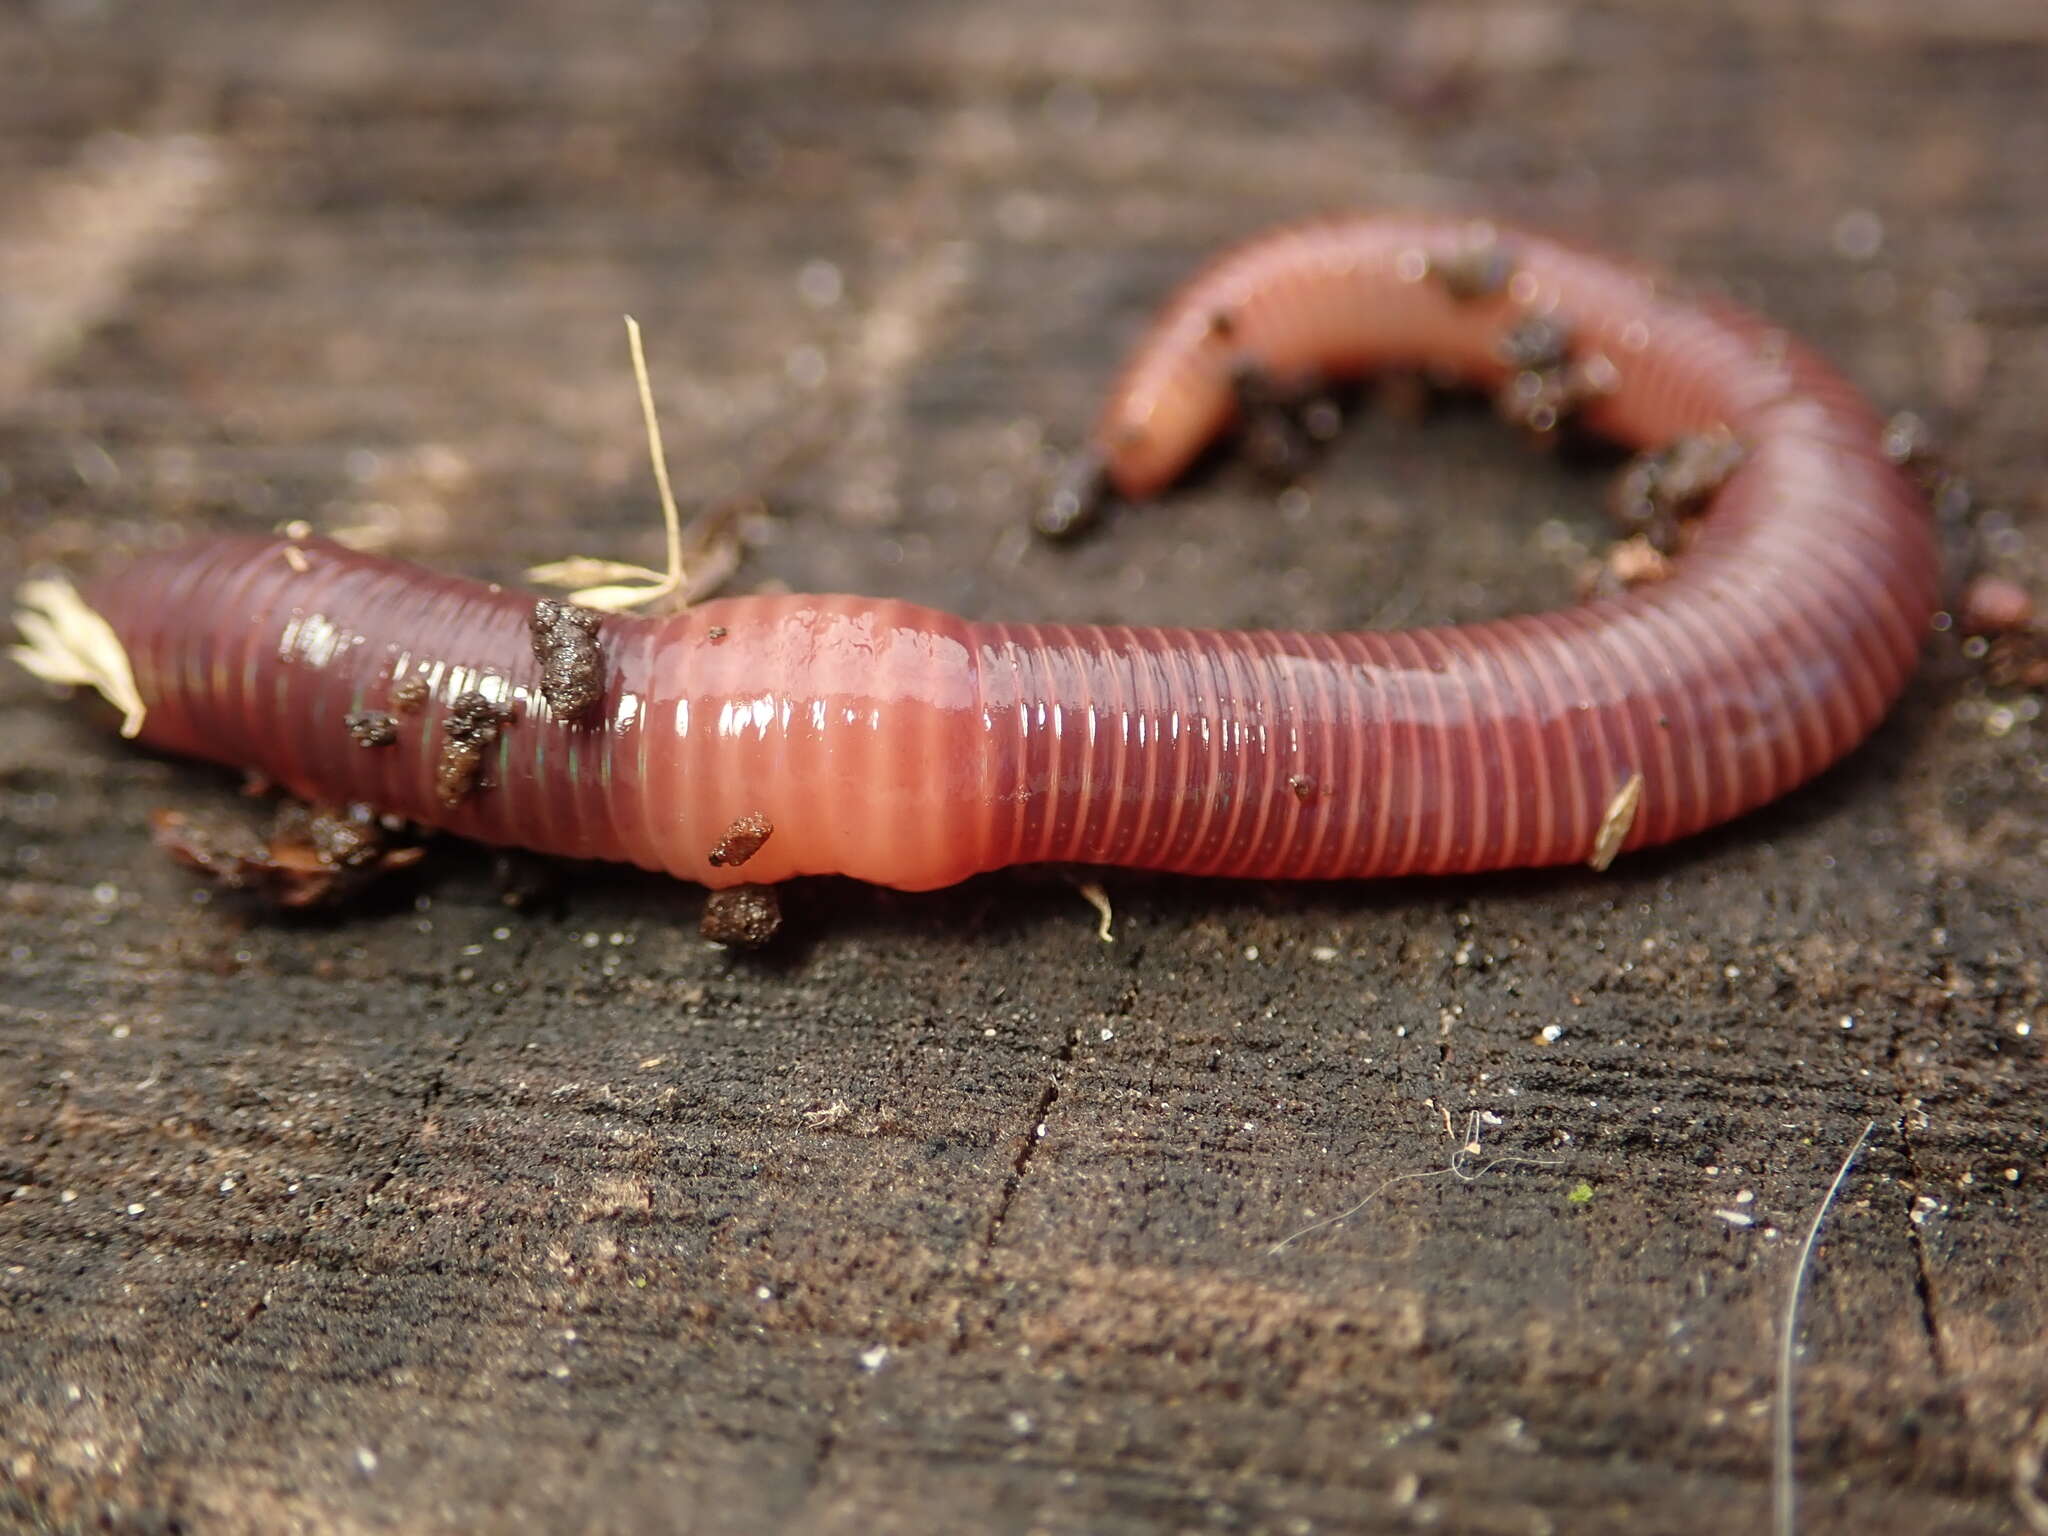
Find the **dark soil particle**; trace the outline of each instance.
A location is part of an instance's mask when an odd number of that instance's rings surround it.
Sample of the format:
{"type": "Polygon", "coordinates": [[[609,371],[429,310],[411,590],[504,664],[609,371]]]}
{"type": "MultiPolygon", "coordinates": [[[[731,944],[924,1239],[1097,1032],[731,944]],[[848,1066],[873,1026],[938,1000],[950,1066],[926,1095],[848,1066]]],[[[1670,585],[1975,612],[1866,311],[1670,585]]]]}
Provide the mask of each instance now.
{"type": "Polygon", "coordinates": [[[565,718],[574,718],[588,712],[602,696],[604,687],[602,655],[597,638],[601,616],[593,612],[544,598],[537,600],[530,618],[533,651],[541,667],[540,692],[557,714],[565,718]]]}
{"type": "Polygon", "coordinates": [[[707,897],[700,927],[703,937],[718,943],[741,948],[759,948],[769,943],[782,928],[781,900],[774,886],[743,885],[712,891],[707,897]]]}
{"type": "Polygon", "coordinates": [[[396,744],[399,738],[396,719],[393,715],[380,711],[358,711],[345,716],[344,723],[351,737],[358,746],[369,748],[387,747],[396,744]]]}
{"type": "Polygon", "coordinates": [[[773,832],[773,825],[765,815],[755,812],[737,817],[708,855],[708,862],[714,867],[739,867],[749,861],[767,841],[773,832]]]}
{"type": "Polygon", "coordinates": [[[159,809],[151,818],[153,841],[176,861],[204,875],[226,890],[250,893],[267,904],[286,909],[341,906],[382,877],[417,864],[425,852],[367,806],[319,807],[288,799],[280,802],[267,829],[259,831],[244,814],[232,811],[193,813],[159,809]]]}
{"type": "Polygon", "coordinates": [[[1429,275],[1440,283],[1450,296],[1463,304],[1494,298],[1505,292],[1514,273],[1514,255],[1501,240],[1481,237],[1469,242],[1457,250],[1434,257],[1429,264],[1429,275]]]}
{"type": "Polygon", "coordinates": [[[442,723],[442,747],[436,763],[435,794],[444,806],[456,808],[481,787],[485,755],[496,742],[509,717],[483,693],[469,690],[452,700],[442,723]]]}
{"type": "Polygon", "coordinates": [[[1643,537],[1656,552],[1668,555],[1678,552],[1682,524],[1705,508],[1714,492],[1724,485],[1742,461],[1744,451],[1734,438],[1724,432],[1687,435],[1667,446],[1635,455],[1617,477],[1608,499],[1609,516],[1624,538],[1643,537]]]}

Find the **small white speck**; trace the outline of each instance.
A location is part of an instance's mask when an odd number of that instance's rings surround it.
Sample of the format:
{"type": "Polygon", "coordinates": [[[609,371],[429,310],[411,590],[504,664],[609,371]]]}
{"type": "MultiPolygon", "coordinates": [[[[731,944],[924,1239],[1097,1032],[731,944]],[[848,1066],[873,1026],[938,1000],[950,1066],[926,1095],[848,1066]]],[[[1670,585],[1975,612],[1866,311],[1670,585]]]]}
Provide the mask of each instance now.
{"type": "Polygon", "coordinates": [[[827,260],[815,259],[805,263],[798,273],[797,282],[798,293],[805,304],[814,309],[822,310],[831,308],[839,302],[844,292],[843,274],[838,266],[827,260]]]}
{"type": "Polygon", "coordinates": [[[878,1371],[887,1359],[890,1353],[888,1346],[878,1344],[861,1352],[857,1358],[863,1370],[870,1372],[878,1371]]]}
{"type": "Polygon", "coordinates": [[[359,1447],[355,1453],[355,1461],[361,1471],[366,1475],[374,1473],[378,1465],[378,1458],[374,1451],[367,1447],[359,1447]]]}
{"type": "Polygon", "coordinates": [[[774,1290],[765,1284],[757,1287],[755,1294],[758,1300],[769,1301],[774,1299],[774,1290]]]}
{"type": "Polygon", "coordinates": [[[557,1364],[551,1368],[549,1374],[557,1380],[567,1380],[571,1374],[571,1368],[565,1364],[557,1364]]]}
{"type": "Polygon", "coordinates": [[[231,1193],[237,1186],[236,1181],[231,1175],[222,1179],[217,1187],[219,1192],[223,1194],[231,1193]]]}
{"type": "Polygon", "coordinates": [[[1034,1427],[1034,1421],[1028,1413],[1017,1409],[1009,1414],[1007,1420],[1008,1426],[1012,1433],[1020,1437],[1029,1435],[1034,1427]]]}
{"type": "Polygon", "coordinates": [[[1330,962],[1338,959],[1339,951],[1335,947],[1327,946],[1315,946],[1310,952],[1313,959],[1320,962],[1330,962]]]}
{"type": "Polygon", "coordinates": [[[492,930],[492,939],[502,942],[509,939],[511,932],[510,927],[501,926],[492,930]]]}
{"type": "Polygon", "coordinates": [[[2021,1178],[2020,1170],[2016,1167],[2009,1167],[2004,1170],[2004,1176],[2007,1181],[2013,1183],[2017,1183],[2021,1178]]]}
{"type": "Polygon", "coordinates": [[[1882,221],[1876,213],[1867,209],[1853,209],[1843,213],[1835,222],[1831,232],[1831,242],[1836,253],[1845,259],[1856,262],[1866,262],[1874,258],[1882,248],[1885,234],[1882,221]]]}
{"type": "Polygon", "coordinates": [[[1564,1031],[1560,1025],[1553,1023],[1545,1026],[1539,1031],[1538,1038],[1541,1042],[1547,1044],[1554,1043],[1562,1038],[1564,1031]]]}
{"type": "Polygon", "coordinates": [[[2021,1021],[2014,1025],[2014,1032],[2016,1036],[2023,1038],[2030,1036],[2032,1029],[2031,1023],[2025,1021],[2021,1021]]]}
{"type": "Polygon", "coordinates": [[[1100,1030],[1099,1035],[1100,1040],[1105,1043],[1111,1041],[1115,1038],[1115,1030],[1105,1027],[1100,1030]]]}
{"type": "Polygon", "coordinates": [[[1744,1188],[1738,1191],[1734,1198],[1737,1204],[1747,1205],[1753,1202],[1755,1197],[1752,1189],[1744,1188]]]}
{"type": "Polygon", "coordinates": [[[77,1195],[75,1190],[70,1189],[66,1189],[60,1192],[59,1199],[61,1204],[69,1204],[75,1202],[77,1195]]]}
{"type": "Polygon", "coordinates": [[[126,1214],[132,1217],[140,1216],[146,1212],[146,1206],[141,1203],[130,1203],[125,1208],[126,1214]]]}
{"type": "Polygon", "coordinates": [[[1845,1031],[1853,1030],[1855,1022],[1853,1016],[1847,1015],[1843,1015],[1839,1021],[1839,1028],[1845,1031]]]}
{"type": "Polygon", "coordinates": [[[1942,1209],[1940,1202],[1929,1196],[1921,1195],[1916,1198],[1909,1217],[1915,1225],[1924,1226],[1928,1220],[1942,1209]]]}
{"type": "Polygon", "coordinates": [[[1742,974],[1741,968],[1733,964],[1724,965],[1722,973],[1725,979],[1732,981],[1740,978],[1742,974]]]}
{"type": "Polygon", "coordinates": [[[1243,953],[1244,958],[1249,961],[1255,961],[1259,959],[1260,955],[1259,947],[1255,945],[1249,945],[1244,948],[1243,953]]]}
{"type": "Polygon", "coordinates": [[[92,897],[95,903],[101,906],[111,906],[118,902],[120,894],[118,886],[110,882],[103,882],[95,885],[92,891],[92,897]]]}
{"type": "Polygon", "coordinates": [[[1745,1228],[1754,1225],[1754,1217],[1745,1211],[1726,1208],[1716,1209],[1714,1214],[1731,1226],[1745,1228]]]}

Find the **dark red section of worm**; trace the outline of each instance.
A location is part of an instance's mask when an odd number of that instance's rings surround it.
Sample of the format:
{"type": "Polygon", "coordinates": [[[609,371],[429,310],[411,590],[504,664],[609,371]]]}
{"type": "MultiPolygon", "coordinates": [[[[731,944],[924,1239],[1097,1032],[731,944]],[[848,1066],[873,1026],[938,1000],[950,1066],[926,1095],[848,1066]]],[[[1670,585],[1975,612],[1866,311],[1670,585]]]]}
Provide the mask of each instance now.
{"type": "Polygon", "coordinates": [[[90,594],[129,646],[155,744],[259,769],[302,795],[372,804],[489,841],[635,862],[715,885],[827,871],[918,889],[1010,863],[1056,860],[1262,877],[1364,876],[1584,862],[1623,788],[1644,781],[1624,848],[1662,842],[1733,817],[1811,777],[1863,739],[1904,686],[1935,603],[1936,549],[1927,510],[1879,449],[1879,421],[1853,390],[1808,352],[1748,315],[1670,297],[1634,271],[1534,236],[1501,232],[1508,282],[1468,293],[1429,274],[1473,247],[1470,225],[1441,218],[1362,218],[1287,229],[1223,258],[1169,304],[1113,394],[1094,443],[1115,486],[1132,497],[1159,491],[1232,416],[1232,374],[1249,359],[1283,382],[1423,365],[1497,388],[1499,336],[1532,315],[1567,323],[1576,358],[1604,357],[1618,386],[1585,412],[1592,427],[1642,447],[1725,426],[1747,449],[1665,581],[1575,609],[1456,628],[1340,634],[978,624],[888,600],[786,596],[717,600],[665,621],[608,617],[596,632],[603,696],[567,721],[542,698],[528,627],[534,599],[305,540],[215,541],[140,562],[90,594]],[[432,787],[450,701],[474,689],[510,710],[472,795],[448,809],[432,787]],[[708,863],[726,828],[756,813],[775,831],[742,872],[708,863]],[[348,715],[391,712],[400,739],[372,752],[353,743],[348,715]],[[423,683],[430,702],[410,714],[391,695],[423,683]]]}

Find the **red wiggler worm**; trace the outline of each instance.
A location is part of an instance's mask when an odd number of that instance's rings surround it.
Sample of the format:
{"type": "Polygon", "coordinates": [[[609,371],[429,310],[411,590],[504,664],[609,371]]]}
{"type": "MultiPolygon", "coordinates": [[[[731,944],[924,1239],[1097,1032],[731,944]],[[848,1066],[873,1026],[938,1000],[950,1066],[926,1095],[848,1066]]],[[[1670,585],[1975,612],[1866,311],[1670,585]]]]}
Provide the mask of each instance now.
{"type": "Polygon", "coordinates": [[[1712,436],[1735,444],[1663,578],[1560,611],[1463,626],[1343,634],[973,622],[899,601],[850,596],[755,596],[707,601],[672,617],[595,616],[301,536],[220,538],[137,560],[86,591],[127,651],[149,744],[253,769],[308,800],[356,802],[492,843],[634,863],[716,887],[828,872],[918,890],[1011,864],[1056,861],[1247,877],[1357,877],[1593,862],[1720,823],[1809,779],[1865,737],[1904,687],[1937,601],[1937,555],[1930,513],[1880,447],[1880,420],[1849,385],[1796,341],[1732,307],[1682,298],[1623,265],[1547,239],[1440,216],[1337,219],[1279,231],[1221,258],[1174,297],[1128,365],[1093,435],[1093,463],[1122,496],[1154,496],[1236,417],[1246,370],[1286,387],[1388,369],[1423,369],[1492,391],[1536,428],[1570,409],[1591,430],[1645,450],[1712,436]]]}

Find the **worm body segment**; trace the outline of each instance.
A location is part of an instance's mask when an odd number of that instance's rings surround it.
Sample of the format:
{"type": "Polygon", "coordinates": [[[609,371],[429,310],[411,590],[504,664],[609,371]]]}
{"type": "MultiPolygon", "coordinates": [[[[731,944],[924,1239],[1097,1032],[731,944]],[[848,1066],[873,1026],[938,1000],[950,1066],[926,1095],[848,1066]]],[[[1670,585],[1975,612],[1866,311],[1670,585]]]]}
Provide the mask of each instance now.
{"type": "Polygon", "coordinates": [[[141,560],[88,594],[126,646],[152,744],[256,769],[305,798],[367,803],[486,841],[635,863],[717,887],[829,872],[916,890],[1018,862],[1066,861],[1250,877],[1356,877],[1587,862],[1712,826],[1784,793],[1842,756],[1873,728],[1906,683],[1937,597],[1935,533],[1924,505],[1880,449],[1880,421],[1851,388],[1806,349],[1739,310],[1675,298],[1630,268],[1535,236],[1501,233],[1477,256],[1469,224],[1449,218],[1335,220],[1282,231],[1223,257],[1169,303],[1110,395],[1093,443],[1108,480],[1127,497],[1156,495],[1232,420],[1245,364],[1281,382],[1319,381],[1385,368],[1426,368],[1498,392],[1519,378],[1501,338],[1535,319],[1552,324],[1590,385],[1574,400],[1594,429],[1640,448],[1724,433],[1742,446],[1665,580],[1571,609],[1466,626],[1334,634],[971,622],[901,602],[846,596],[762,596],[709,601],[670,619],[621,617],[549,631],[575,686],[550,685],[534,598],[300,538],[219,539],[141,560]],[[728,830],[758,821],[774,832],[735,862],[728,830]]]}

